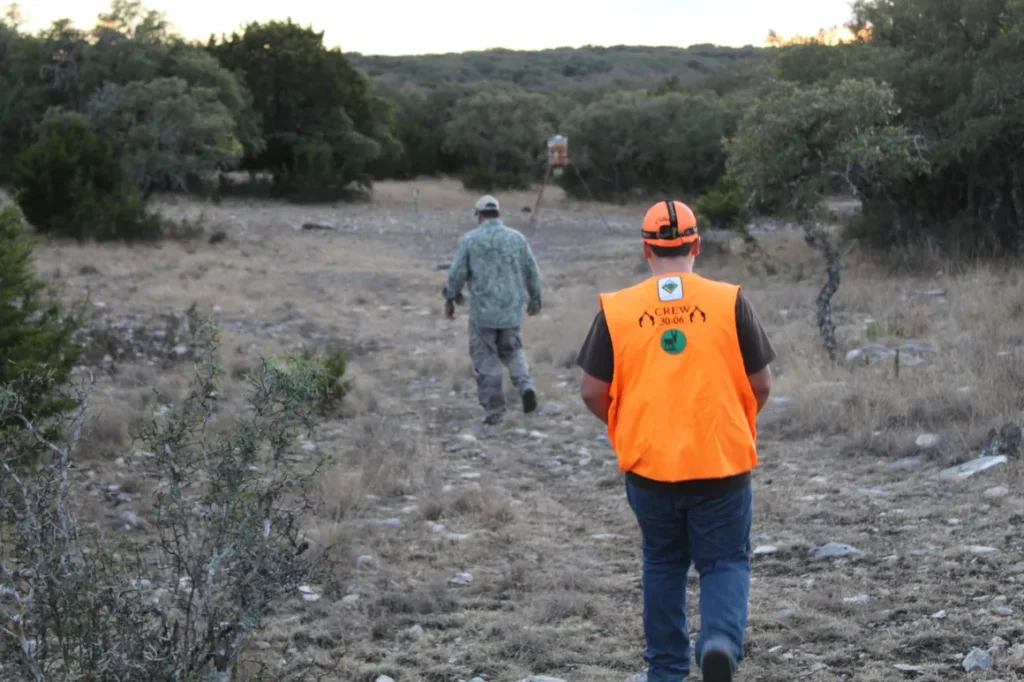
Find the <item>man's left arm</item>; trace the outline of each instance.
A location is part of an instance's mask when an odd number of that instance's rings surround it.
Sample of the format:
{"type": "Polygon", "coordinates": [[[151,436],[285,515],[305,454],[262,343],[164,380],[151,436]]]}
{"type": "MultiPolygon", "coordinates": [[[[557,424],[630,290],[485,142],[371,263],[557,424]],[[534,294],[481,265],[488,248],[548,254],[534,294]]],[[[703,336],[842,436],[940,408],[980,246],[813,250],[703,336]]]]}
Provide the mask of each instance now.
{"type": "Polygon", "coordinates": [[[522,247],[521,260],[524,280],[529,300],[527,309],[530,314],[535,314],[540,311],[542,304],[542,293],[541,278],[538,265],[528,242],[524,238],[522,247]]]}

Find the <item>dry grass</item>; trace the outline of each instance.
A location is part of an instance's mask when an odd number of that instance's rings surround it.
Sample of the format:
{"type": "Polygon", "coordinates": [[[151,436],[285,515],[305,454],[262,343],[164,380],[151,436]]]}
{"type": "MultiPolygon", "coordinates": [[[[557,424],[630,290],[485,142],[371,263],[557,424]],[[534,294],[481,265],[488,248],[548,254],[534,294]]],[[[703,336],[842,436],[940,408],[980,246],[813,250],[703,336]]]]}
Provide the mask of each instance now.
{"type": "MultiPolygon", "coordinates": [[[[645,207],[600,207],[615,229],[605,230],[594,208],[548,193],[531,243],[544,271],[546,310],[526,324],[524,338],[545,409],[528,418],[516,413],[494,434],[481,429],[466,349],[465,320],[444,321],[438,294],[446,275],[435,266],[450,256],[459,234],[470,227],[473,196],[449,181],[380,184],[371,204],[314,208],[228,201],[216,206],[163,198],[161,210],[227,232],[227,241],[213,246],[202,240],[138,248],[52,244],[39,251],[42,273],[59,272],[69,298],[88,290],[110,315],[184,310],[194,299],[220,321],[230,378],[223,391],[222,428],[227,428],[240,379],[261,353],[340,341],[350,349],[354,388],[341,419],[328,422],[316,446],[335,454],[338,464],[323,479],[324,513],[309,522],[319,541],[338,543],[340,562],[324,599],[310,605],[297,597],[274,612],[256,654],[269,659],[338,657],[338,680],[455,680],[480,675],[493,682],[546,673],[574,681],[622,680],[641,669],[640,542],[607,441],[579,403],[573,358],[596,310],[596,293],[636,281],[641,275],[638,246],[628,231],[645,207]],[[334,232],[301,231],[304,222],[335,225],[334,232]],[[420,217],[413,214],[412,187],[420,187],[420,217]],[[463,571],[473,577],[466,585],[449,582],[463,571]]],[[[728,242],[705,250],[703,273],[743,283],[779,351],[773,403],[762,416],[754,544],[775,544],[780,551],[754,560],[748,656],[741,679],[764,682],[798,679],[877,682],[903,679],[896,662],[923,666],[922,682],[967,678],[958,663],[969,650],[1002,636],[1011,646],[994,653],[994,670],[968,679],[1024,680],[1024,632],[1017,623],[1023,501],[1018,461],[957,484],[933,479],[939,467],[973,455],[990,428],[1022,420],[1024,372],[1024,281],[1018,273],[983,269],[926,279],[892,278],[857,252],[848,256],[835,312],[845,351],[869,343],[929,342],[938,351],[919,365],[884,363],[831,366],[820,357],[812,304],[823,276],[820,260],[793,232],[778,230],[762,236],[771,266],[742,257],[728,242]],[[866,553],[858,559],[818,563],[807,558],[807,548],[830,540],[852,544],[866,553]],[[924,430],[943,436],[941,447],[901,469],[889,465],[917,452],[913,440],[924,430]],[[1003,498],[983,494],[997,484],[1011,489],[1003,498]],[[973,554],[975,545],[994,546],[996,554],[973,554]]],[[[184,387],[188,362],[153,368],[125,361],[99,379],[105,408],[96,419],[86,467],[92,478],[81,494],[103,513],[117,514],[97,491],[132,478],[115,453],[127,446],[125,426],[158,406],[141,398],[153,385],[171,393],[184,387]]],[[[500,196],[512,225],[526,226],[534,193],[500,196]]],[[[133,509],[145,513],[145,493],[131,480],[133,509]]],[[[691,627],[697,630],[696,591],[691,590],[691,627]]]]}

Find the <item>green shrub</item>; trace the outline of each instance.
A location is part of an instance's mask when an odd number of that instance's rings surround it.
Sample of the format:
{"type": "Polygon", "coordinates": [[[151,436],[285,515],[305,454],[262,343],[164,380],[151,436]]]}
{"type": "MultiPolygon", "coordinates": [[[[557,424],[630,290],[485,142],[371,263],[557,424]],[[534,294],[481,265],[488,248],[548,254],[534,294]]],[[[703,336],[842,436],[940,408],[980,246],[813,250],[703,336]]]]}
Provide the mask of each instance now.
{"type": "MultiPolygon", "coordinates": [[[[20,396],[22,413],[29,419],[36,420],[59,414],[72,408],[75,401],[56,393],[66,382],[72,368],[80,357],[81,348],[72,338],[79,325],[78,317],[63,314],[57,302],[43,296],[45,285],[33,274],[32,243],[25,229],[22,214],[15,203],[0,204],[0,387],[8,387],[20,396]]],[[[11,424],[0,422],[0,430],[11,424]]]]}
{"type": "Polygon", "coordinates": [[[134,241],[154,238],[160,235],[160,220],[148,212],[143,202],[124,186],[119,165],[109,144],[89,129],[77,114],[62,113],[48,116],[41,125],[38,139],[15,159],[13,182],[18,200],[27,218],[40,232],[83,240],[117,240],[134,241]]]}
{"type": "MultiPolygon", "coordinates": [[[[267,616],[311,585],[324,584],[337,557],[332,543],[306,535],[321,503],[318,485],[331,461],[327,454],[300,452],[299,437],[316,434],[316,406],[305,398],[316,393],[303,373],[267,365],[253,376],[243,412],[232,418],[228,431],[213,432],[221,374],[216,327],[192,313],[190,321],[197,356],[194,378],[187,394],[138,433],[141,454],[127,456],[141,489],[151,491],[145,514],[133,524],[143,524],[152,532],[112,536],[77,514],[88,477],[74,465],[78,428],[62,428],[71,438],[43,442],[35,428],[25,426],[23,435],[0,431],[0,450],[42,462],[33,476],[19,477],[0,466],[0,527],[3,533],[4,569],[0,572],[0,678],[30,680],[145,680],[149,682],[207,682],[248,679],[237,670],[256,655],[250,649],[267,616]]],[[[324,679],[325,666],[297,658],[276,666],[270,678],[279,682],[324,679]]],[[[19,397],[0,386],[0,420],[19,415],[19,397]]],[[[87,405],[84,401],[71,426],[82,423],[87,405]]]]}
{"type": "Polygon", "coordinates": [[[738,229],[744,226],[749,216],[745,206],[745,200],[742,192],[736,183],[726,177],[721,177],[711,189],[697,200],[695,208],[698,216],[702,222],[712,227],[723,229],[738,229]]]}

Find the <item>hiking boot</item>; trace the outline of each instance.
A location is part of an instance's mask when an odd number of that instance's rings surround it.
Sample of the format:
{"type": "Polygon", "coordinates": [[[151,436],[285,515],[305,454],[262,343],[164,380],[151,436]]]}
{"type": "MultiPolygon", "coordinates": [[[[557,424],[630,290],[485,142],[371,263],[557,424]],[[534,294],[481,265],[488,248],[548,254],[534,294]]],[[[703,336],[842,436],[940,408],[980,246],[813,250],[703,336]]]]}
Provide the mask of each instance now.
{"type": "Polygon", "coordinates": [[[531,413],[537,409],[537,397],[536,392],[532,389],[527,389],[522,395],[522,400],[524,413],[527,414],[531,413]]]}
{"type": "Polygon", "coordinates": [[[702,666],[702,677],[704,682],[732,682],[734,669],[735,667],[731,657],[724,649],[715,648],[704,651],[703,655],[702,666]]]}
{"type": "Polygon", "coordinates": [[[500,424],[503,420],[503,414],[499,413],[488,414],[484,419],[483,422],[486,425],[492,426],[500,424]]]}

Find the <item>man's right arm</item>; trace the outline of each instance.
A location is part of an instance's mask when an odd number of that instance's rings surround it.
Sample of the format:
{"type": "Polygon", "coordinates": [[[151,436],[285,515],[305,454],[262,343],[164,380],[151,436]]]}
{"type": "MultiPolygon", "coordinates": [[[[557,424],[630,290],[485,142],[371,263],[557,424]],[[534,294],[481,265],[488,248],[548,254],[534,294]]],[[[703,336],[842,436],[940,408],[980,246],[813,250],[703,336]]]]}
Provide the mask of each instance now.
{"type": "Polygon", "coordinates": [[[448,281],[443,291],[444,298],[448,301],[454,301],[458,299],[462,288],[465,284],[469,275],[469,266],[467,240],[465,235],[459,242],[457,250],[450,268],[448,281]]]}
{"type": "Polygon", "coordinates": [[[741,291],[737,296],[736,309],[736,322],[740,348],[750,385],[757,401],[758,413],[762,410],[770,396],[772,379],[770,364],[777,358],[776,353],[751,304],[741,291]]]}

